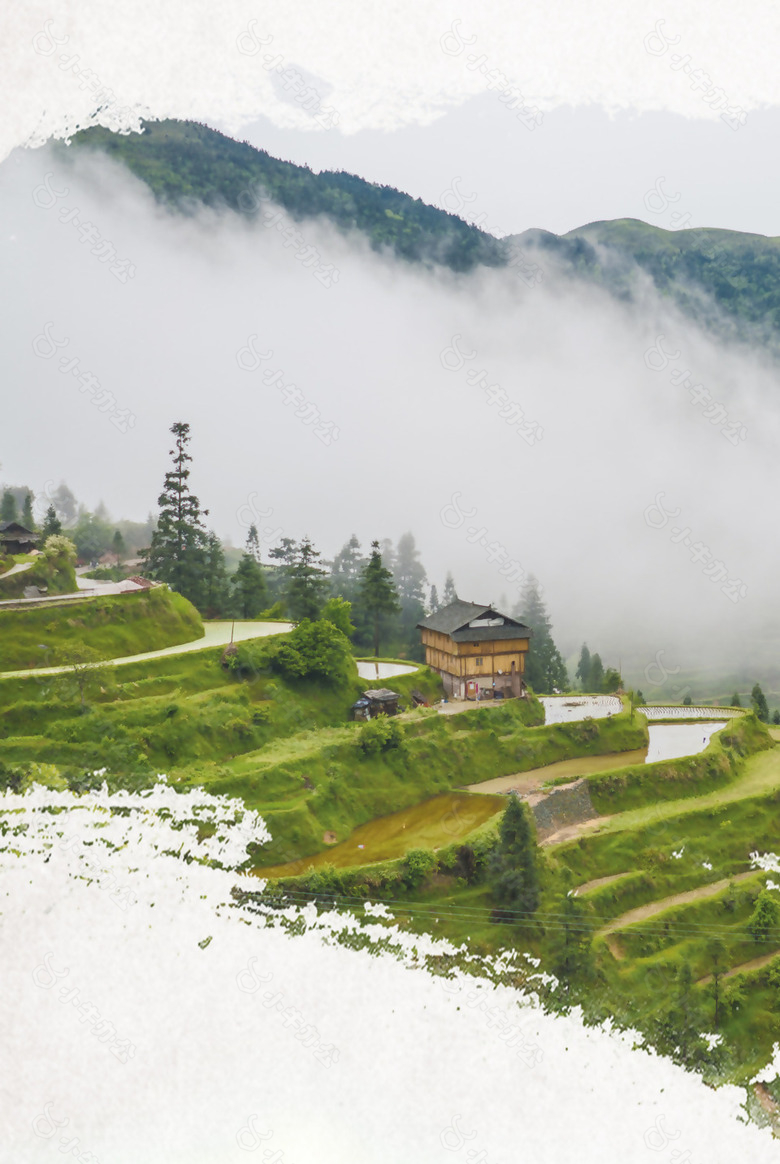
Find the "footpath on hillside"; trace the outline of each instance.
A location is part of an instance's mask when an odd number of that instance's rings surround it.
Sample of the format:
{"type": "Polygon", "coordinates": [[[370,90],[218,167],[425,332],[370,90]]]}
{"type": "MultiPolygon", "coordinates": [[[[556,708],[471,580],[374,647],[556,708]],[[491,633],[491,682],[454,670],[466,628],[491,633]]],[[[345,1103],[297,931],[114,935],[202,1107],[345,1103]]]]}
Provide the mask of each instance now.
{"type": "MultiPolygon", "coordinates": [[[[293,628],[293,624],[289,622],[222,621],[204,623],[205,632],[202,637],[187,643],[175,645],[153,651],[104,660],[95,665],[103,667],[134,663],[227,645],[231,642],[240,642],[277,634],[289,633],[293,628]]],[[[68,665],[45,668],[39,668],[0,672],[0,679],[53,675],[64,673],[72,669],[68,665]]]]}

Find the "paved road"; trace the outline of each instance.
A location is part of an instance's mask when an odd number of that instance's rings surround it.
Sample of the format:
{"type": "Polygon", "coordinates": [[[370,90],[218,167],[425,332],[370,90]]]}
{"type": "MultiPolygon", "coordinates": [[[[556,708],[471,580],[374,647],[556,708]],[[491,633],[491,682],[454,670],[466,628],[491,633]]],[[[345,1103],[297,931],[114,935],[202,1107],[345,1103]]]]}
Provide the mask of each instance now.
{"type": "MultiPolygon", "coordinates": [[[[234,643],[276,634],[287,633],[293,629],[293,624],[288,622],[218,621],[204,624],[205,632],[204,636],[190,642],[172,646],[158,650],[107,660],[100,664],[113,666],[139,662],[227,645],[231,640],[231,630],[234,643]]],[[[0,679],[60,674],[69,670],[68,665],[48,668],[18,670],[0,673],[0,679]]]]}

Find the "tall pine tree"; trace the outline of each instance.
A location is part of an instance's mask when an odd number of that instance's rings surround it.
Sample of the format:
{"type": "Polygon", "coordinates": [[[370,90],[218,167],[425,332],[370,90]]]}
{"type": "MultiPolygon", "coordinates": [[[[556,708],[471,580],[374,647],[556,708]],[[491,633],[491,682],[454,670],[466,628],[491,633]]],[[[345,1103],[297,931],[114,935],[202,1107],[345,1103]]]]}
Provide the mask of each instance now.
{"type": "Polygon", "coordinates": [[[539,881],[537,865],[535,825],[530,809],[517,795],[511,794],[503,814],[499,830],[499,844],[491,859],[491,868],[494,897],[501,905],[523,913],[532,913],[537,909],[539,902],[539,881]]]}
{"type": "Polygon", "coordinates": [[[207,535],[204,583],[203,612],[207,618],[219,618],[231,614],[231,590],[226,568],[224,552],[219,538],[212,530],[207,535]]]}
{"type": "Polygon", "coordinates": [[[175,448],[169,451],[173,460],[171,469],[165,474],[163,490],[158,499],[159,513],[157,527],[152,535],[151,544],[144,556],[146,573],[152,578],[162,581],[191,601],[199,609],[204,609],[209,588],[206,579],[209,554],[209,537],[202,521],[208,510],[202,510],[198,498],[191,492],[189,484],[191,456],[187,451],[190,439],[190,424],[178,422],[170,427],[175,439],[175,448]]]}
{"type": "Polygon", "coordinates": [[[304,619],[314,620],[318,618],[324,602],[327,579],[326,571],[319,565],[320,553],[315,548],[309,538],[305,537],[298,546],[293,561],[288,567],[285,601],[291,617],[297,621],[304,619]]]}
{"type": "Polygon", "coordinates": [[[269,593],[264,571],[259,560],[259,540],[256,526],[251,524],[246,541],[245,548],[236,571],[231,580],[234,608],[238,616],[245,619],[253,619],[269,605],[269,593]]]}
{"type": "Polygon", "coordinates": [[[399,539],[396,552],[393,573],[401,608],[401,633],[406,647],[414,649],[418,646],[419,637],[416,627],[425,614],[425,600],[424,587],[426,580],[426,572],[420,560],[412,532],[407,532],[399,539]]]}
{"type": "Polygon", "coordinates": [[[359,591],[359,605],[367,621],[371,624],[373,631],[373,643],[375,656],[379,655],[380,634],[390,616],[399,612],[400,605],[392,574],[383,564],[379,541],[373,541],[371,555],[362,572],[359,591]]]}
{"type": "Polygon", "coordinates": [[[336,555],[331,565],[330,582],[330,590],[332,595],[342,597],[353,603],[358,594],[362,569],[366,563],[362,553],[360,543],[356,535],[354,533],[336,555]]]}
{"type": "Polygon", "coordinates": [[[254,523],[250,525],[245,546],[245,554],[249,555],[258,565],[261,561],[261,554],[260,541],[257,527],[254,523]]]}
{"type": "Polygon", "coordinates": [[[457,594],[453,578],[452,573],[448,571],[446,577],[442,597],[442,606],[446,607],[457,600],[457,594]]]}
{"type": "Polygon", "coordinates": [[[525,680],[536,693],[548,693],[555,689],[565,690],[568,685],[568,678],[564,662],[551,636],[551,625],[536,578],[530,574],[521,599],[512,613],[532,630],[528,655],[526,662],[525,680]]]}
{"type": "Polygon", "coordinates": [[[17,521],[18,519],[16,500],[13,493],[10,489],[5,489],[0,502],[0,522],[4,523],[9,522],[17,521]]]}
{"type": "Polygon", "coordinates": [[[40,546],[44,545],[48,537],[62,533],[62,524],[58,517],[53,504],[50,504],[47,509],[41,533],[40,546]]]}
{"type": "Polygon", "coordinates": [[[578,664],[576,670],[576,676],[580,681],[583,692],[589,690],[591,667],[591,656],[587,644],[583,643],[578,664]]]}
{"type": "Polygon", "coordinates": [[[36,529],[36,525],[33,513],[33,497],[31,492],[26,492],[24,499],[21,518],[21,524],[27,529],[33,531],[36,529]]]}

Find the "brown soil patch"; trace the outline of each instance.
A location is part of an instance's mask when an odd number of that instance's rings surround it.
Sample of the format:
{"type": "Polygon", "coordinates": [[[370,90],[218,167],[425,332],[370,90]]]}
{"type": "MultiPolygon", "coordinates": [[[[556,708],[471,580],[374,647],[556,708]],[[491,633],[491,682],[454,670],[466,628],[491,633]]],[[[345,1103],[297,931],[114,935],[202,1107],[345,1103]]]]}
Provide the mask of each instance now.
{"type": "Polygon", "coordinates": [[[611,922],[599,932],[605,934],[618,930],[645,920],[677,905],[686,904],[715,894],[727,888],[731,881],[738,882],[756,875],[757,870],[751,870],[744,873],[701,886],[645,905],[632,910],[611,922]]]}
{"type": "Polygon", "coordinates": [[[607,816],[602,816],[582,822],[564,826],[540,841],[540,846],[544,847],[565,842],[576,838],[585,833],[598,830],[599,827],[611,818],[607,816]]]}
{"type": "Polygon", "coordinates": [[[617,962],[624,960],[625,954],[618,940],[612,934],[606,937],[605,942],[610,952],[617,962]]]}
{"type": "Polygon", "coordinates": [[[629,875],[629,873],[617,873],[619,874],[609,875],[591,880],[577,887],[574,892],[574,896],[578,896],[618,880],[629,875]]]}
{"type": "MultiPolygon", "coordinates": [[[[776,949],[767,954],[759,956],[753,959],[733,967],[721,976],[721,981],[732,977],[738,974],[752,970],[757,969],[766,964],[776,957],[780,951],[776,949]]],[[[712,980],[712,975],[708,975],[699,980],[698,984],[703,985],[709,984],[712,980]]]]}
{"type": "Polygon", "coordinates": [[[322,839],[324,844],[333,844],[337,843],[337,836],[335,832],[331,830],[328,830],[324,832],[322,839]]]}

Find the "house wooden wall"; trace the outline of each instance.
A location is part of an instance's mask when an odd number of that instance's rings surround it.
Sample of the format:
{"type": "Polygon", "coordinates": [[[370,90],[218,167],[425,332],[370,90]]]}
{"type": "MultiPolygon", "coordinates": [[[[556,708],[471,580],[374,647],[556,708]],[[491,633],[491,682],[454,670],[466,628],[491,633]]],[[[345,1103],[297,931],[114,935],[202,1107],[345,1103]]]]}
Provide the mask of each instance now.
{"type": "Polygon", "coordinates": [[[496,674],[499,670],[508,675],[513,661],[517,671],[521,676],[525,669],[525,658],[529,645],[528,638],[489,640],[482,642],[455,642],[447,634],[423,629],[421,633],[426,656],[426,664],[437,670],[461,677],[477,678],[496,674]]]}

